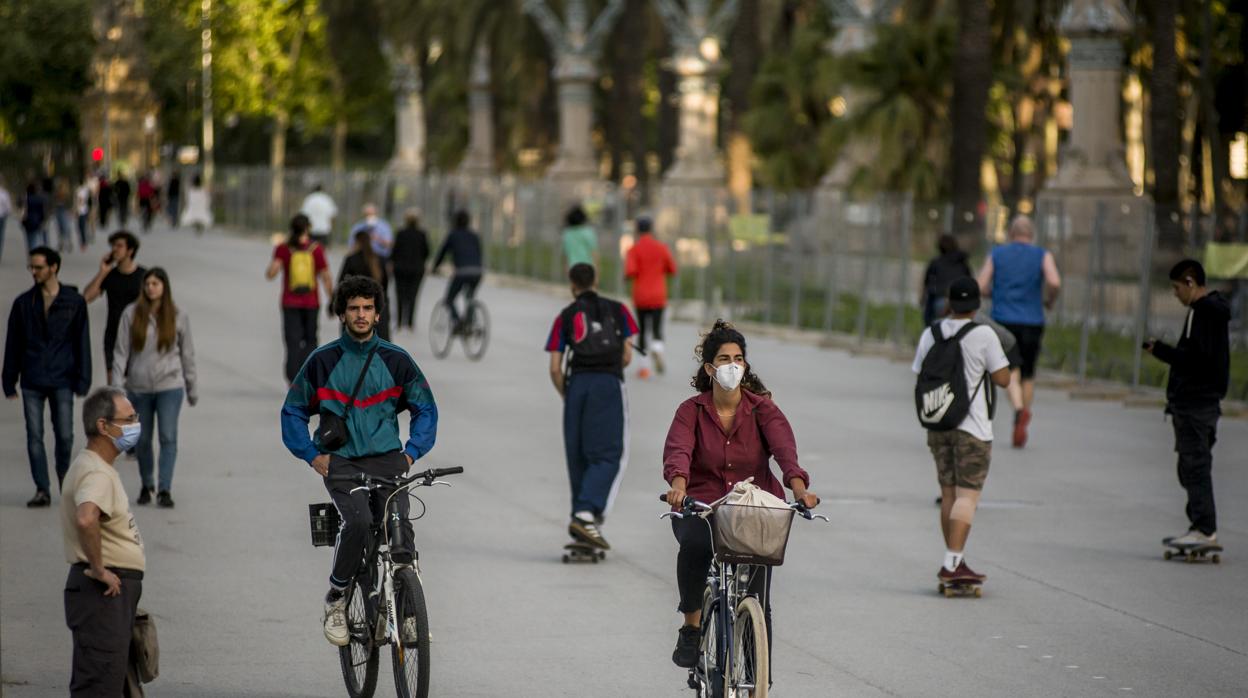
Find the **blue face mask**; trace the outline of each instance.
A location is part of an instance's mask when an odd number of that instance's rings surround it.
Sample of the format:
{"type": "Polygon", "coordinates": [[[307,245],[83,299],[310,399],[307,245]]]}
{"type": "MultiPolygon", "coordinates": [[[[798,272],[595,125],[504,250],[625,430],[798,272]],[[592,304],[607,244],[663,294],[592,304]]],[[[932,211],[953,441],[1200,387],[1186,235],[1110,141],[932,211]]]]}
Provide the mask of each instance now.
{"type": "Polygon", "coordinates": [[[139,423],[121,425],[117,424],[122,430],[121,436],[117,437],[110,437],[118,450],[123,453],[132,449],[137,445],[143,426],[139,423]]]}

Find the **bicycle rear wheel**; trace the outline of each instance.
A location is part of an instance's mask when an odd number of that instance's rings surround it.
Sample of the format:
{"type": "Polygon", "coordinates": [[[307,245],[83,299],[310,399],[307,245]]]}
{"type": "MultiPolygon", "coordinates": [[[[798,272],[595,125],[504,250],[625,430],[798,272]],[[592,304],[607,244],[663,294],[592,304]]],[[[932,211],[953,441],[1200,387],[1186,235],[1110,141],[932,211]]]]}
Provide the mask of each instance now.
{"type": "Polygon", "coordinates": [[[737,606],[733,631],[733,660],[729,686],[731,698],[767,698],[769,685],[769,651],[764,612],[758,599],[753,597],[745,597],[737,606]]]}
{"type": "Polygon", "coordinates": [[[391,644],[392,663],[397,696],[401,698],[427,698],[429,691],[430,661],[430,637],[427,612],[423,591],[419,578],[413,569],[405,567],[395,571],[395,593],[396,615],[400,622],[399,635],[391,644]],[[415,625],[415,642],[403,642],[403,627],[409,619],[415,625]]]}
{"type": "Polygon", "coordinates": [[[378,668],[378,651],[372,639],[369,619],[375,615],[367,599],[367,591],[353,581],[346,590],[347,606],[346,610],[349,639],[348,645],[338,648],[342,672],[349,696],[353,698],[371,698],[375,690],[378,668]]]}
{"type": "Polygon", "coordinates": [[[470,304],[468,312],[471,319],[463,337],[465,351],[469,359],[476,361],[483,357],[488,346],[490,328],[488,311],[482,303],[474,299],[470,304]]]}
{"type": "Polygon", "coordinates": [[[429,335],[432,351],[435,357],[440,359],[446,357],[449,352],[454,335],[453,330],[453,324],[448,306],[443,301],[439,301],[435,304],[431,317],[429,327],[429,335]]]}
{"type": "Polygon", "coordinates": [[[723,698],[725,681],[722,664],[723,660],[719,639],[720,629],[717,627],[721,621],[716,597],[709,586],[704,591],[702,603],[700,653],[699,663],[695,670],[698,679],[697,694],[698,698],[723,698]]]}

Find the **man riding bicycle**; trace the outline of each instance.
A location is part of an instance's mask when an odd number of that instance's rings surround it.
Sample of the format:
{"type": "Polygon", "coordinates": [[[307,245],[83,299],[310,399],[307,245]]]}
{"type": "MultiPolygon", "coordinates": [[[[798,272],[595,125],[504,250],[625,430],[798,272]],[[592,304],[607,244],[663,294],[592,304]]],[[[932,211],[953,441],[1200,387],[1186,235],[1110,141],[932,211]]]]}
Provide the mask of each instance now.
{"type": "Polygon", "coordinates": [[[435,258],[432,269],[435,274],[449,253],[454,266],[454,274],[449,282],[444,302],[448,306],[455,334],[463,332],[465,327],[461,320],[455,302],[461,292],[465,294],[469,315],[467,319],[469,324],[473,320],[471,304],[482,278],[484,270],[480,235],[469,228],[470,222],[469,214],[463,210],[455,212],[452,229],[448,234],[435,258]]]}
{"type": "MultiPolygon", "coordinates": [[[[305,362],[290,387],[281,412],[283,442],[293,455],[308,463],[320,477],[363,474],[392,478],[404,475],[414,461],[426,454],[434,445],[438,413],[426,378],[409,354],[401,348],[381,339],[374,333],[386,295],[378,283],[367,277],[351,276],[336,289],[333,308],[344,327],[339,338],[316,349],[305,362]],[[406,409],[411,415],[408,440],[401,442],[397,415],[406,409]],[[308,435],[311,415],[321,415],[315,437],[308,435]]],[[[342,520],[325,604],[324,634],[333,645],[344,646],[350,641],[345,616],[346,599],[343,593],[359,569],[375,516],[381,516],[381,505],[392,490],[385,488],[373,491],[342,481],[326,481],[326,486],[342,520]]],[[[402,521],[403,541],[395,547],[393,559],[400,564],[411,564],[413,531],[408,519],[409,497],[395,498],[402,521]]]]}

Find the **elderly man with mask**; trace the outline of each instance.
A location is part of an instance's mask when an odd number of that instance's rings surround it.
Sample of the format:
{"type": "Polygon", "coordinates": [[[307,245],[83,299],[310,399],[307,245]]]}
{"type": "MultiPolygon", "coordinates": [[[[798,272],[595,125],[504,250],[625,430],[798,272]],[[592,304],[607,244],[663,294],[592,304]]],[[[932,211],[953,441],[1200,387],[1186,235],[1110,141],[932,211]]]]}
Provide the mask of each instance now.
{"type": "Polygon", "coordinates": [[[383,259],[389,259],[394,243],[394,233],[389,223],[383,218],[378,215],[377,208],[373,203],[366,203],[362,208],[362,214],[363,218],[352,227],[351,232],[352,240],[357,233],[368,230],[374,253],[383,259]]]}

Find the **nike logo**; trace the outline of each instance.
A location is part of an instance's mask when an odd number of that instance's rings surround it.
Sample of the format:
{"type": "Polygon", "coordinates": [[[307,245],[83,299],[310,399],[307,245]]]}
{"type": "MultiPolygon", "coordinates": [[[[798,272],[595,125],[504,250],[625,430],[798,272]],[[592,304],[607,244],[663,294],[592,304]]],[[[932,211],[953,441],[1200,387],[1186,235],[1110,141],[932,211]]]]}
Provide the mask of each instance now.
{"type": "Polygon", "coordinates": [[[954,400],[954,396],[951,386],[946,383],[933,390],[929,391],[923,395],[923,407],[920,418],[923,422],[930,423],[939,422],[952,405],[954,400]]]}

